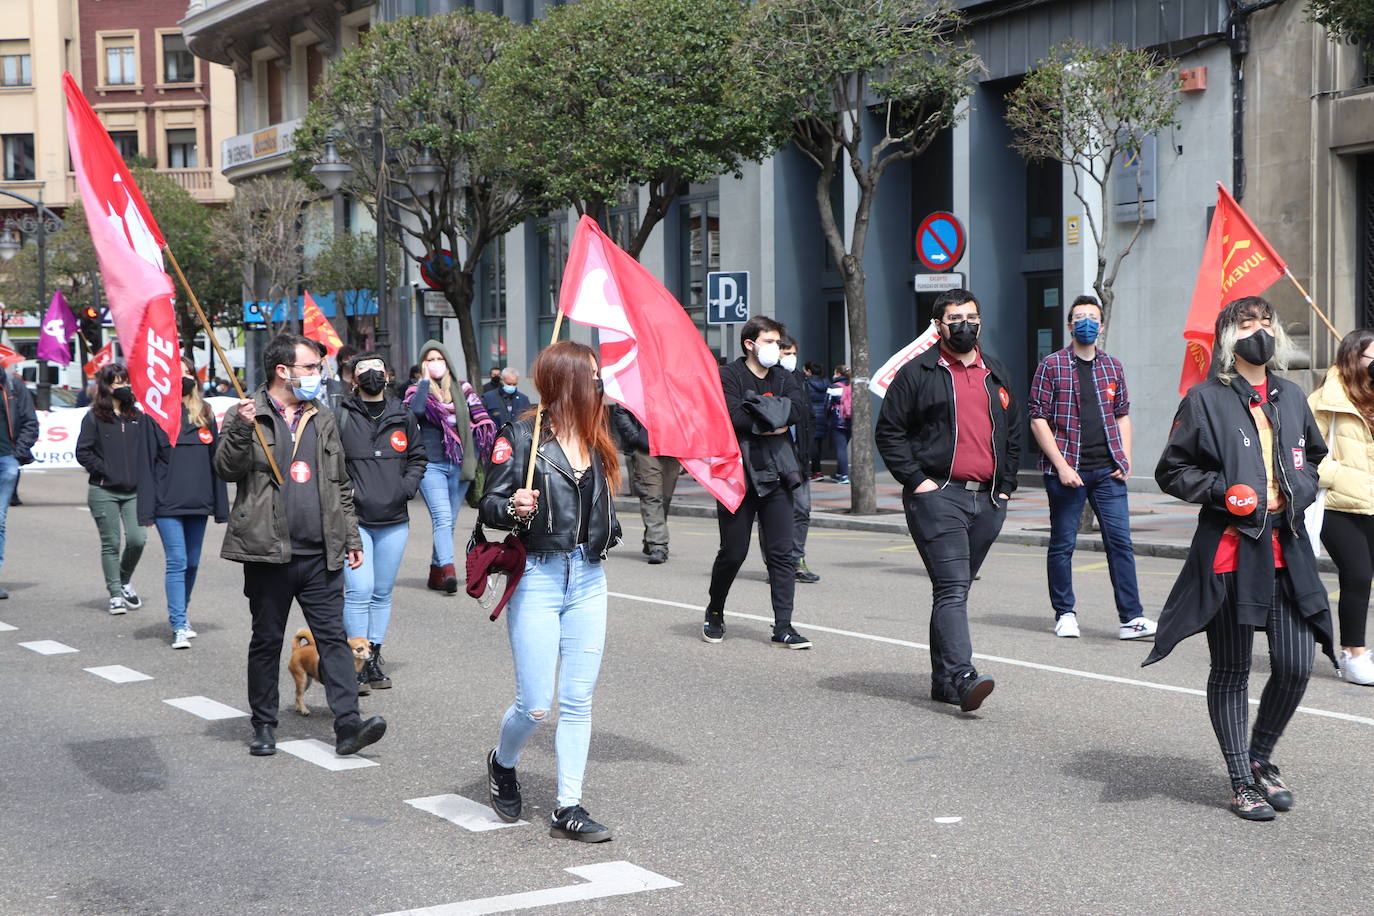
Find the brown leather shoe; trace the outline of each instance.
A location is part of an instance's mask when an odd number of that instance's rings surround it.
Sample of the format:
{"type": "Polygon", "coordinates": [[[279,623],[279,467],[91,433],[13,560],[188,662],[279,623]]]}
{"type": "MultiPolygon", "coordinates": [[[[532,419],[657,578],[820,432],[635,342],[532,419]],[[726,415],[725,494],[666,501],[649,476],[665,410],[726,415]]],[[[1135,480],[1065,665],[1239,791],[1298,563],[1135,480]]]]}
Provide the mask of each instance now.
{"type": "Polygon", "coordinates": [[[427,582],[427,588],[443,592],[446,588],[444,567],[431,565],[429,569],[429,574],[427,582]]]}

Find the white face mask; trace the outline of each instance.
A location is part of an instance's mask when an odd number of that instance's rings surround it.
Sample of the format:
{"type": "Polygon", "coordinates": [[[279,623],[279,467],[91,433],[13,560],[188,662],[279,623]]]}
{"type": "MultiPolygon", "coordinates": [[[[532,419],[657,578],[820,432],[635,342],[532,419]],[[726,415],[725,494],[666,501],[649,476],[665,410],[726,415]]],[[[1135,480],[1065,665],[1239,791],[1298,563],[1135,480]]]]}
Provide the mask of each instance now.
{"type": "Polygon", "coordinates": [[[757,361],[765,368],[770,368],[778,364],[780,360],[780,343],[774,342],[759,345],[756,341],[755,353],[757,361]]]}
{"type": "Polygon", "coordinates": [[[795,371],[797,363],[797,356],[793,354],[780,357],[780,363],[783,368],[790,372],[795,371]]]}

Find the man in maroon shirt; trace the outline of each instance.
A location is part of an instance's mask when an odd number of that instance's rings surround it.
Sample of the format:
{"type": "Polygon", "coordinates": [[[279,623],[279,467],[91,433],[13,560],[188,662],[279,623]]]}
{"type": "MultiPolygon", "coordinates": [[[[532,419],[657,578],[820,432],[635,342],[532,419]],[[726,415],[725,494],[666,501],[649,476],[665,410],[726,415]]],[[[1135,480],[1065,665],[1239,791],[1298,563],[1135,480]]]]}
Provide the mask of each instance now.
{"type": "Polygon", "coordinates": [[[915,357],[897,373],[884,399],[875,430],[876,445],[888,469],[902,485],[907,524],[931,579],[933,595],[930,629],[933,700],[959,705],[965,711],[976,710],[993,690],[994,680],[974,669],[967,615],[967,597],[970,584],[1002,527],[1007,502],[1016,485],[1022,418],[1005,365],[978,347],[982,323],[977,299],[966,289],[943,292],[936,300],[933,317],[939,327],[940,345],[915,357]]]}

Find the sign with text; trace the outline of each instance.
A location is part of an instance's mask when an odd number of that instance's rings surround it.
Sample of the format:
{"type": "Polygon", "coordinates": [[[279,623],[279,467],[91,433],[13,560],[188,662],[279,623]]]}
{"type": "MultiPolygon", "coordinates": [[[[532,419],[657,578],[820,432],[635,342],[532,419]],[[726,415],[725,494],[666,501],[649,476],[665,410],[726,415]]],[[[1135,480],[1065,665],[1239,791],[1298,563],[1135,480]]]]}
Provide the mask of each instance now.
{"type": "Polygon", "coordinates": [[[707,274],[707,324],[725,324],[746,322],[750,316],[749,301],[749,274],[746,270],[734,272],[711,272],[707,274]]]}
{"type": "Polygon", "coordinates": [[[918,293],[936,293],[954,289],[964,288],[964,274],[960,272],[952,272],[950,273],[924,274],[915,274],[913,284],[914,291],[918,293]]]}

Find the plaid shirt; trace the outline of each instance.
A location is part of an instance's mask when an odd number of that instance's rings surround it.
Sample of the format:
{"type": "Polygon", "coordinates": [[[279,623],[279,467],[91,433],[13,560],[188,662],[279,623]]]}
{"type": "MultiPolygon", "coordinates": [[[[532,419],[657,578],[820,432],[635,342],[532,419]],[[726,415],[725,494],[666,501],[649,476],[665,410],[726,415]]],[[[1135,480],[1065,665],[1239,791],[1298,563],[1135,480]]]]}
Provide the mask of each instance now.
{"type": "MultiPolygon", "coordinates": [[[[1079,460],[1081,427],[1078,379],[1072,348],[1068,347],[1050,354],[1041,361],[1035,372],[1028,400],[1028,415],[1030,419],[1044,419],[1050,426],[1057,445],[1067,463],[1077,471],[1079,460]]],[[[1129,464],[1123,448],[1117,418],[1129,415],[1129,400],[1123,369],[1119,360],[1099,350],[1093,362],[1092,374],[1095,384],[1108,446],[1118,467],[1129,472],[1129,464]]],[[[1053,473],[1053,465],[1042,451],[1038,460],[1039,469],[1045,473],[1053,473]]]]}

